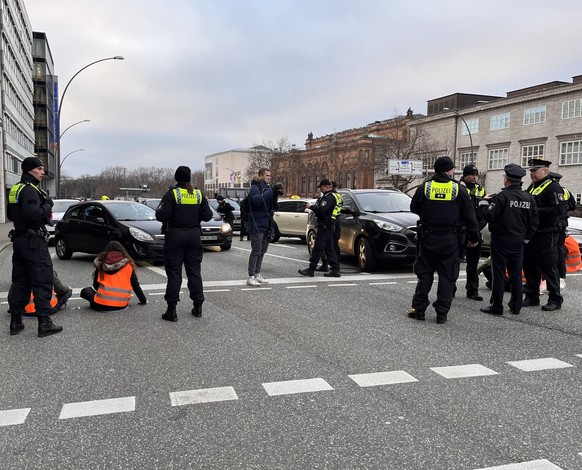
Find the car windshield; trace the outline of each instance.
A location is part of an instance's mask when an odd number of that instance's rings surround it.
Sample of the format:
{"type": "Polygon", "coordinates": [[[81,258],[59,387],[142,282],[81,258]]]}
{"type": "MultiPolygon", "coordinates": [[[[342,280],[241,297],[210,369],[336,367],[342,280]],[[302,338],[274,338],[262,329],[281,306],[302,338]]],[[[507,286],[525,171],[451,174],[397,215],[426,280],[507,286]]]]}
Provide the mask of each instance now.
{"type": "Polygon", "coordinates": [[[161,200],[161,198],[157,199],[149,199],[145,201],[145,205],[155,210],[158,206],[161,200]]]}
{"type": "Polygon", "coordinates": [[[138,221],[155,220],[155,210],[143,204],[135,202],[136,203],[128,202],[129,203],[117,204],[107,204],[106,207],[117,220],[122,221],[138,221]]]}
{"type": "Polygon", "coordinates": [[[65,201],[53,200],[54,204],[52,210],[53,214],[55,212],[64,212],[70,207],[73,205],[78,203],[79,201],[73,200],[75,201],[65,201]]]}
{"type": "Polygon", "coordinates": [[[370,192],[357,194],[357,200],[363,211],[374,213],[401,212],[410,212],[410,205],[411,199],[407,194],[396,192],[391,192],[387,193],[383,192],[370,192]]]}

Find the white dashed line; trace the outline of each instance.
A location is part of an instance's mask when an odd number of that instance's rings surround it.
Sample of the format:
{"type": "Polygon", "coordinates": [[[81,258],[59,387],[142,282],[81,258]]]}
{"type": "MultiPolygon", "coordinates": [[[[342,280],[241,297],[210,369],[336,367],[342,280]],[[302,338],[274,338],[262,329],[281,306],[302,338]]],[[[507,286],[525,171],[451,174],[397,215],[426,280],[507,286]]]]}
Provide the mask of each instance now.
{"type": "Polygon", "coordinates": [[[530,462],[515,463],[511,464],[485,468],[477,469],[475,470],[562,470],[562,468],[555,465],[548,460],[542,459],[543,460],[528,461],[530,462]]]}
{"type": "Polygon", "coordinates": [[[457,378],[461,378],[483,376],[498,375],[498,372],[479,364],[470,364],[466,365],[441,367],[434,367],[429,369],[448,379],[457,378]]]}
{"type": "Polygon", "coordinates": [[[361,387],[366,387],[384,385],[396,384],[414,382],[418,382],[418,380],[404,371],[387,371],[389,372],[384,372],[350,375],[348,376],[361,387]]]}
{"type": "Polygon", "coordinates": [[[230,292],[230,289],[214,289],[210,290],[204,290],[204,293],[221,292],[230,292]]]}
{"type": "Polygon", "coordinates": [[[100,415],[116,413],[131,412],[135,411],[135,397],[128,397],[90,401],[64,404],[58,419],[67,419],[79,417],[95,416],[100,415]]]}
{"type": "Polygon", "coordinates": [[[314,378],[312,379],[293,380],[277,382],[265,383],[262,384],[269,396],[284,395],[291,394],[334,390],[323,378],[314,378]]]}
{"type": "Polygon", "coordinates": [[[369,285],[373,286],[374,285],[394,285],[399,284],[396,282],[377,282],[373,283],[369,283],[369,285]]]}
{"type": "Polygon", "coordinates": [[[300,286],[288,286],[285,288],[290,289],[298,289],[311,288],[315,288],[318,286],[314,285],[302,285],[300,286]]]}
{"type": "Polygon", "coordinates": [[[218,388],[212,388],[175,392],[170,393],[171,406],[179,406],[195,404],[234,400],[238,400],[238,397],[233,387],[220,387],[218,388]]]}
{"type": "Polygon", "coordinates": [[[573,365],[551,357],[549,358],[544,358],[528,360],[516,361],[511,361],[506,363],[521,370],[526,372],[533,371],[537,371],[553,369],[557,369],[574,367],[573,365]]]}
{"type": "Polygon", "coordinates": [[[10,410],[0,411],[0,427],[4,426],[8,426],[22,424],[24,423],[28,415],[32,408],[25,408],[23,409],[16,409],[10,410]]]}
{"type": "Polygon", "coordinates": [[[248,288],[242,288],[239,290],[244,291],[263,291],[272,290],[272,288],[268,287],[252,287],[248,288]]]}
{"type": "Polygon", "coordinates": [[[352,286],[356,286],[359,284],[351,283],[349,284],[328,284],[328,287],[343,287],[352,286]]]}

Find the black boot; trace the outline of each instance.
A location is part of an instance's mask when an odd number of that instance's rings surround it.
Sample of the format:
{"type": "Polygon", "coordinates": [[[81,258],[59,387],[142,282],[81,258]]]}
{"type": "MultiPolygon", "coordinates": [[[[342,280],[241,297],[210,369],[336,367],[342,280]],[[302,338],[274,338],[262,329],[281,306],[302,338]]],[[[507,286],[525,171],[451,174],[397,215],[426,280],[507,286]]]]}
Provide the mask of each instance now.
{"type": "Polygon", "coordinates": [[[194,317],[202,317],[202,304],[194,304],[192,311],[193,312],[191,312],[194,317]]]}
{"type": "Polygon", "coordinates": [[[167,321],[176,322],[177,320],[177,314],[176,309],[177,303],[173,302],[168,302],[168,304],[166,312],[162,315],[162,319],[166,320],[167,321]]]}
{"type": "Polygon", "coordinates": [[[324,276],[327,277],[341,277],[341,275],[340,271],[336,269],[332,269],[331,271],[324,273],[324,276]]]}
{"type": "Polygon", "coordinates": [[[304,276],[313,277],[314,277],[314,270],[310,268],[305,268],[307,269],[302,269],[298,270],[298,273],[304,276]]]}
{"type": "Polygon", "coordinates": [[[38,337],[44,337],[59,333],[63,330],[63,327],[53,324],[52,320],[47,316],[38,316],[38,337]]]}
{"type": "Polygon", "coordinates": [[[18,334],[24,329],[24,325],[22,321],[22,316],[19,314],[13,314],[15,315],[11,315],[10,330],[10,335],[16,335],[18,334]]]}
{"type": "Polygon", "coordinates": [[[328,264],[324,263],[321,266],[316,268],[315,271],[320,272],[327,272],[329,271],[329,267],[328,264]]]}

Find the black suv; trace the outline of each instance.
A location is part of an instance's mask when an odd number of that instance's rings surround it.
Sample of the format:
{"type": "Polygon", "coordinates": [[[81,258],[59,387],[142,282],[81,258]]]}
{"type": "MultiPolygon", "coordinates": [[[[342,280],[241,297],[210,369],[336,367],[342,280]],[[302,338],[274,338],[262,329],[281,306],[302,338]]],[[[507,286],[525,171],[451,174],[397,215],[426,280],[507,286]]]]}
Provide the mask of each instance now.
{"type": "MultiPolygon", "coordinates": [[[[381,263],[410,263],[414,261],[416,256],[416,235],[418,216],[410,211],[410,196],[398,190],[364,189],[357,190],[341,189],[337,191],[343,196],[343,207],[339,218],[341,226],[341,233],[339,244],[341,253],[356,256],[359,267],[362,271],[372,271],[381,263]]],[[[311,254],[314,245],[316,230],[316,221],[312,212],[308,221],[307,236],[308,249],[311,254]]]]}

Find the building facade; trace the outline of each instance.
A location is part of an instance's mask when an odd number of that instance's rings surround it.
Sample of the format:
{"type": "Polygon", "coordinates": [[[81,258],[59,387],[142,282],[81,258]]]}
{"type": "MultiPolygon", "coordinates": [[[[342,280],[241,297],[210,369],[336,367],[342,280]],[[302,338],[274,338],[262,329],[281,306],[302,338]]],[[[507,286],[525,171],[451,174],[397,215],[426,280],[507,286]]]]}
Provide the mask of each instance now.
{"type": "Polygon", "coordinates": [[[34,92],[33,81],[32,43],[33,39],[32,31],[23,0],[3,0],[0,4],[0,31],[2,40],[0,72],[2,76],[1,91],[2,123],[2,152],[3,156],[0,166],[0,185],[2,189],[0,193],[0,223],[6,222],[6,210],[9,192],[11,187],[20,180],[21,172],[21,160],[34,154],[34,110],[32,101],[34,92]]]}
{"type": "MultiPolygon", "coordinates": [[[[530,158],[541,158],[553,162],[549,169],[562,175],[561,183],[575,195],[578,204],[582,203],[582,75],[577,75],[569,82],[556,81],[508,92],[506,97],[489,97],[481,95],[454,95],[429,101],[427,116],[411,121],[411,130],[421,128],[435,140],[443,143],[442,152],[454,157],[458,172],[468,163],[474,163],[478,167],[487,192],[497,192],[503,185],[503,169],[506,164],[513,163],[526,167],[530,158]],[[453,97],[465,98],[479,97],[475,99],[451,101],[453,97]],[[449,106],[437,105],[449,98],[449,106]]],[[[529,175],[524,178],[524,186],[529,185],[529,175]]]]}
{"type": "Polygon", "coordinates": [[[233,187],[248,188],[251,182],[246,180],[245,175],[249,166],[249,161],[251,149],[235,149],[217,153],[205,157],[204,180],[204,189],[206,194],[212,196],[221,188],[233,187]]]}
{"type": "Polygon", "coordinates": [[[35,140],[34,151],[36,155],[45,164],[45,188],[52,197],[56,197],[56,181],[58,173],[58,163],[56,159],[56,110],[56,78],[54,74],[54,63],[45,32],[33,32],[33,43],[32,47],[34,95],[33,99],[34,113],[34,128],[35,140]]]}

